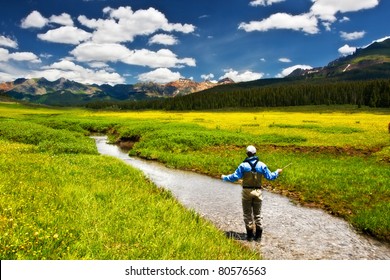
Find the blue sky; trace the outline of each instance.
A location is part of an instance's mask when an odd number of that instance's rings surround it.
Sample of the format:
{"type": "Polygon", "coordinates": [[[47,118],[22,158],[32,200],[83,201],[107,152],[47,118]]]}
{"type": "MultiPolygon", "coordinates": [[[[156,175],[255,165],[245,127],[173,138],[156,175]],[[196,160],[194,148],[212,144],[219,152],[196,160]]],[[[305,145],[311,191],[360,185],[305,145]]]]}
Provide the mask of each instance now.
{"type": "Polygon", "coordinates": [[[265,78],[284,77],[297,67],[306,68],[323,66],[335,59],[390,35],[388,20],[390,13],[390,1],[380,0],[200,0],[192,1],[174,0],[0,0],[2,15],[0,19],[0,82],[11,81],[21,77],[26,78],[44,77],[51,81],[63,77],[83,83],[112,84],[126,83],[131,84],[144,81],[154,81],[162,83],[185,78],[201,81],[207,79],[215,81],[228,77],[238,82],[265,78]]]}

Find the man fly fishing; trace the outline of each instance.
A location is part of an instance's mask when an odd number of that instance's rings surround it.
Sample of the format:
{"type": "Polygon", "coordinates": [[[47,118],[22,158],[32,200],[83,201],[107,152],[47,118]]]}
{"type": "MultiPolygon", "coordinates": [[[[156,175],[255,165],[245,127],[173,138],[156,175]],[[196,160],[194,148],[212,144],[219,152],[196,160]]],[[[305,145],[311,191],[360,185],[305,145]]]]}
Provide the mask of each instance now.
{"type": "Polygon", "coordinates": [[[246,149],[247,158],[239,165],[235,172],[229,175],[221,175],[221,179],[224,181],[234,182],[240,179],[243,179],[242,184],[242,204],[244,221],[247,233],[247,241],[260,240],[261,238],[263,229],[262,226],[262,217],[261,213],[262,201],[262,194],[261,189],[262,187],[261,180],[263,176],[268,180],[275,180],[284,169],[278,169],[272,173],[265,164],[259,160],[259,159],[256,155],[256,148],[250,144],[246,149]]]}

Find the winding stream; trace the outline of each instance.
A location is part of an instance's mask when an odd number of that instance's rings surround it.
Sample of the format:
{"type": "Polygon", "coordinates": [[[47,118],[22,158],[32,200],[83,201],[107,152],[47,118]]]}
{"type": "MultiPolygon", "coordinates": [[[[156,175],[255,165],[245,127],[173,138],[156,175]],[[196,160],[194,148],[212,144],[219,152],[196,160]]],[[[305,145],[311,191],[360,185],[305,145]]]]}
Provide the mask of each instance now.
{"type": "Polygon", "coordinates": [[[107,144],[107,136],[94,137],[99,153],[116,157],[124,161],[128,164],[139,169],[158,186],[170,190],[177,199],[185,206],[194,210],[202,216],[212,222],[229,236],[242,242],[261,253],[264,259],[284,260],[282,259],[295,260],[325,259],[327,260],[390,259],[390,247],[380,242],[359,234],[344,220],[331,216],[322,210],[302,207],[291,203],[288,198],[274,193],[263,191],[263,224],[264,230],[261,242],[245,242],[245,230],[242,217],[241,198],[241,190],[238,185],[229,183],[200,174],[168,168],[156,162],[130,157],[117,146],[107,144]]]}

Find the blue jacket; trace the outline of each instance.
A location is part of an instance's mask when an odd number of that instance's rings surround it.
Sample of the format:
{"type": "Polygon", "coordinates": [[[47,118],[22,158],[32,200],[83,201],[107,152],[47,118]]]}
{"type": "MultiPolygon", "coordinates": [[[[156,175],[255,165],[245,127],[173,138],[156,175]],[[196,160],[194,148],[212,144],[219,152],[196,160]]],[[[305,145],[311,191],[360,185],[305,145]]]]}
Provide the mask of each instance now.
{"type": "MultiPolygon", "coordinates": [[[[229,175],[223,175],[221,180],[225,181],[234,182],[242,178],[245,172],[249,172],[251,171],[251,167],[249,163],[247,162],[242,162],[238,167],[234,173],[229,175]]],[[[268,168],[263,162],[259,161],[258,162],[255,168],[257,172],[261,174],[268,180],[275,180],[279,175],[278,171],[272,172],[268,169],[268,168]]],[[[258,159],[257,155],[249,158],[245,159],[248,160],[253,164],[258,159]]]]}

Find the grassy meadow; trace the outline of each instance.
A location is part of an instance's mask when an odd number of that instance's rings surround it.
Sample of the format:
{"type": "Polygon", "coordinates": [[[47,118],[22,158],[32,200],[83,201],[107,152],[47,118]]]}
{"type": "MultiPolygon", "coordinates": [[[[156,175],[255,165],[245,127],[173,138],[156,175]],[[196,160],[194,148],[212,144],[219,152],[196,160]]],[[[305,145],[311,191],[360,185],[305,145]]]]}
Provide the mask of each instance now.
{"type": "Polygon", "coordinates": [[[170,194],[154,186],[138,171],[113,158],[98,155],[93,141],[87,136],[94,132],[108,134],[112,142],[125,141],[131,147],[130,154],[160,161],[171,167],[190,170],[218,177],[222,174],[232,173],[245,156],[245,147],[250,144],[257,146],[259,158],[273,170],[291,163],[277,181],[267,184],[268,189],[285,194],[305,205],[320,207],[347,220],[359,230],[390,242],[390,136],[388,129],[390,110],[349,107],[295,107],[233,111],[187,112],[137,111],[128,112],[28,107],[10,103],[0,103],[0,231],[0,259],[255,259],[260,257],[227,238],[212,225],[180,206],[170,194]]]}

